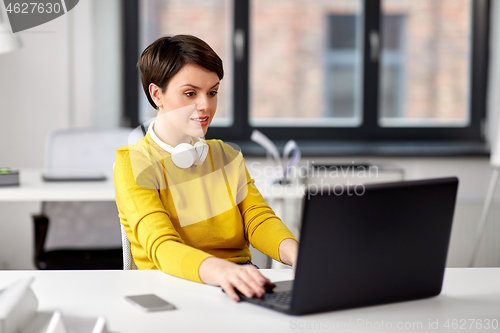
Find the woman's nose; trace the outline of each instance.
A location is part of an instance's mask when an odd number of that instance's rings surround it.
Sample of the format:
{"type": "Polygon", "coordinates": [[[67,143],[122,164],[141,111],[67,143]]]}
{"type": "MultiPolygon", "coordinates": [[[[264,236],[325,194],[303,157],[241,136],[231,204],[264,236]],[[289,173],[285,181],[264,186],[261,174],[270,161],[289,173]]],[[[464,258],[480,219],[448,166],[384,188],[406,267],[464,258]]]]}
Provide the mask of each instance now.
{"type": "Polygon", "coordinates": [[[208,97],[200,97],[197,104],[196,105],[197,110],[200,111],[206,111],[209,104],[207,98],[208,97]]]}

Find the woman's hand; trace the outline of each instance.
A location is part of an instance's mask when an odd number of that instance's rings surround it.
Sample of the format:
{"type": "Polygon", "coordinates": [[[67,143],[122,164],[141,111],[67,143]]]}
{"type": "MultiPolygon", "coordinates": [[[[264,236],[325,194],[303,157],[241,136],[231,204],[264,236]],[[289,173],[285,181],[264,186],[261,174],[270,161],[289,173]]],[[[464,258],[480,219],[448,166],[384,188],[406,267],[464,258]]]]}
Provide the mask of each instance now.
{"type": "Polygon", "coordinates": [[[199,273],[201,280],[205,283],[220,286],[226,293],[230,297],[235,301],[241,300],[235,290],[235,288],[247,297],[262,297],[265,292],[265,286],[273,286],[269,279],[265,278],[253,265],[238,265],[220,258],[210,257],[203,261],[199,269],[199,273]]]}
{"type": "Polygon", "coordinates": [[[259,272],[259,270],[251,265],[239,265],[231,263],[233,267],[226,270],[221,274],[219,286],[235,301],[240,301],[239,295],[235,292],[235,288],[247,297],[261,297],[265,294],[265,290],[264,286],[273,286],[273,284],[259,272]]]}

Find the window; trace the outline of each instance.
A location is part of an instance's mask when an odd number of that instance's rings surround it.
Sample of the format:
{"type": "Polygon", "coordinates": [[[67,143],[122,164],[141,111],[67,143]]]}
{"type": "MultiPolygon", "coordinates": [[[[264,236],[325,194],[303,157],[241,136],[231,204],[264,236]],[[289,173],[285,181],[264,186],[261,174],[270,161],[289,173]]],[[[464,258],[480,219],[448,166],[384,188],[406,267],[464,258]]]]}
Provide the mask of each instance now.
{"type": "MultiPolygon", "coordinates": [[[[232,34],[232,0],[143,0],[139,2],[140,6],[139,49],[143,50],[158,38],[165,35],[186,34],[194,35],[202,39],[210,45],[221,58],[224,64],[224,78],[219,91],[217,112],[212,126],[228,126],[232,124],[231,88],[232,76],[232,50],[231,46],[232,34]]],[[[141,86],[139,119],[141,123],[156,116],[156,110],[152,108],[142,90],[141,86]]]]}
{"type": "Polygon", "coordinates": [[[326,65],[326,97],[327,101],[324,113],[326,116],[337,120],[337,126],[359,126],[362,122],[362,112],[361,108],[362,94],[361,88],[362,72],[362,44],[361,35],[358,31],[362,28],[361,23],[361,15],[349,14],[329,14],[328,19],[326,65]]]}
{"type": "Polygon", "coordinates": [[[405,89],[408,76],[404,66],[405,64],[405,38],[406,34],[405,25],[408,15],[396,15],[386,14],[383,18],[383,26],[382,30],[383,42],[381,70],[380,104],[379,109],[381,114],[379,124],[383,124],[383,121],[389,119],[399,119],[403,118],[405,114],[404,109],[407,104],[405,103],[406,89],[405,89]]]}
{"type": "MultiPolygon", "coordinates": [[[[272,139],[371,141],[455,141],[484,142],[482,130],[485,114],[489,11],[488,0],[212,0],[126,0],[127,6],[137,6],[140,13],[137,19],[135,48],[141,50],[160,35],[183,33],[195,34],[209,43],[224,60],[226,75],[222,83],[217,119],[206,136],[232,140],[248,141],[252,130],[256,127],[272,139]]],[[[132,124],[155,114],[140,93],[140,111],[132,112],[135,106],[132,95],[129,114],[132,124]]],[[[139,79],[131,74],[130,62],[126,68],[126,86],[134,86],[138,95],[140,90],[139,79]]],[[[133,50],[134,34],[123,39],[133,50]]],[[[130,13],[125,13],[125,25],[130,24],[130,13]]]]}
{"type": "Polygon", "coordinates": [[[382,35],[381,74],[379,126],[386,127],[435,126],[452,127],[468,127],[470,120],[468,112],[469,96],[472,29],[471,19],[472,0],[424,0],[416,1],[382,0],[382,35]]]}
{"type": "Polygon", "coordinates": [[[250,89],[249,124],[254,127],[267,127],[286,126],[301,127],[305,125],[313,127],[350,127],[357,126],[361,123],[362,25],[362,4],[360,0],[352,0],[347,7],[339,1],[308,0],[310,1],[288,0],[269,1],[265,0],[251,0],[250,5],[250,89]]]}

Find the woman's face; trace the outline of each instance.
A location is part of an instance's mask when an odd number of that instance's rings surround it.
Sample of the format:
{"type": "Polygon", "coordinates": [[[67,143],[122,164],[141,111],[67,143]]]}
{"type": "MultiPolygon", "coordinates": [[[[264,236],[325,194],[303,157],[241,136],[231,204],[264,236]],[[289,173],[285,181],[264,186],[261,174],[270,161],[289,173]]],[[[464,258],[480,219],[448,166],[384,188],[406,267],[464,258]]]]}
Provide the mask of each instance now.
{"type": "Polygon", "coordinates": [[[157,121],[165,121],[168,128],[179,136],[186,135],[197,137],[202,137],[206,134],[208,127],[212,121],[216,111],[217,105],[217,95],[219,87],[219,79],[216,73],[207,70],[196,65],[186,64],[177,74],[173,76],[164,91],[158,90],[156,95],[157,99],[153,98],[159,107],[157,121]]]}

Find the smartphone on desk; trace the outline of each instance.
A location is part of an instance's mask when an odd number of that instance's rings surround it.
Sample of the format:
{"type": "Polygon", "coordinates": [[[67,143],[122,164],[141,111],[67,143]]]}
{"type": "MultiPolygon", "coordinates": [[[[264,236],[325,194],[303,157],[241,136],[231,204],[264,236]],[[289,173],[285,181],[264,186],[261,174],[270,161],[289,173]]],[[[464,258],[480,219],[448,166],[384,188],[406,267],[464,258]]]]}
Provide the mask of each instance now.
{"type": "Polygon", "coordinates": [[[126,296],[125,299],[133,305],[141,310],[146,312],[168,310],[172,310],[176,309],[174,305],[157,296],[153,294],[143,294],[145,295],[140,295],[126,296]]]}

